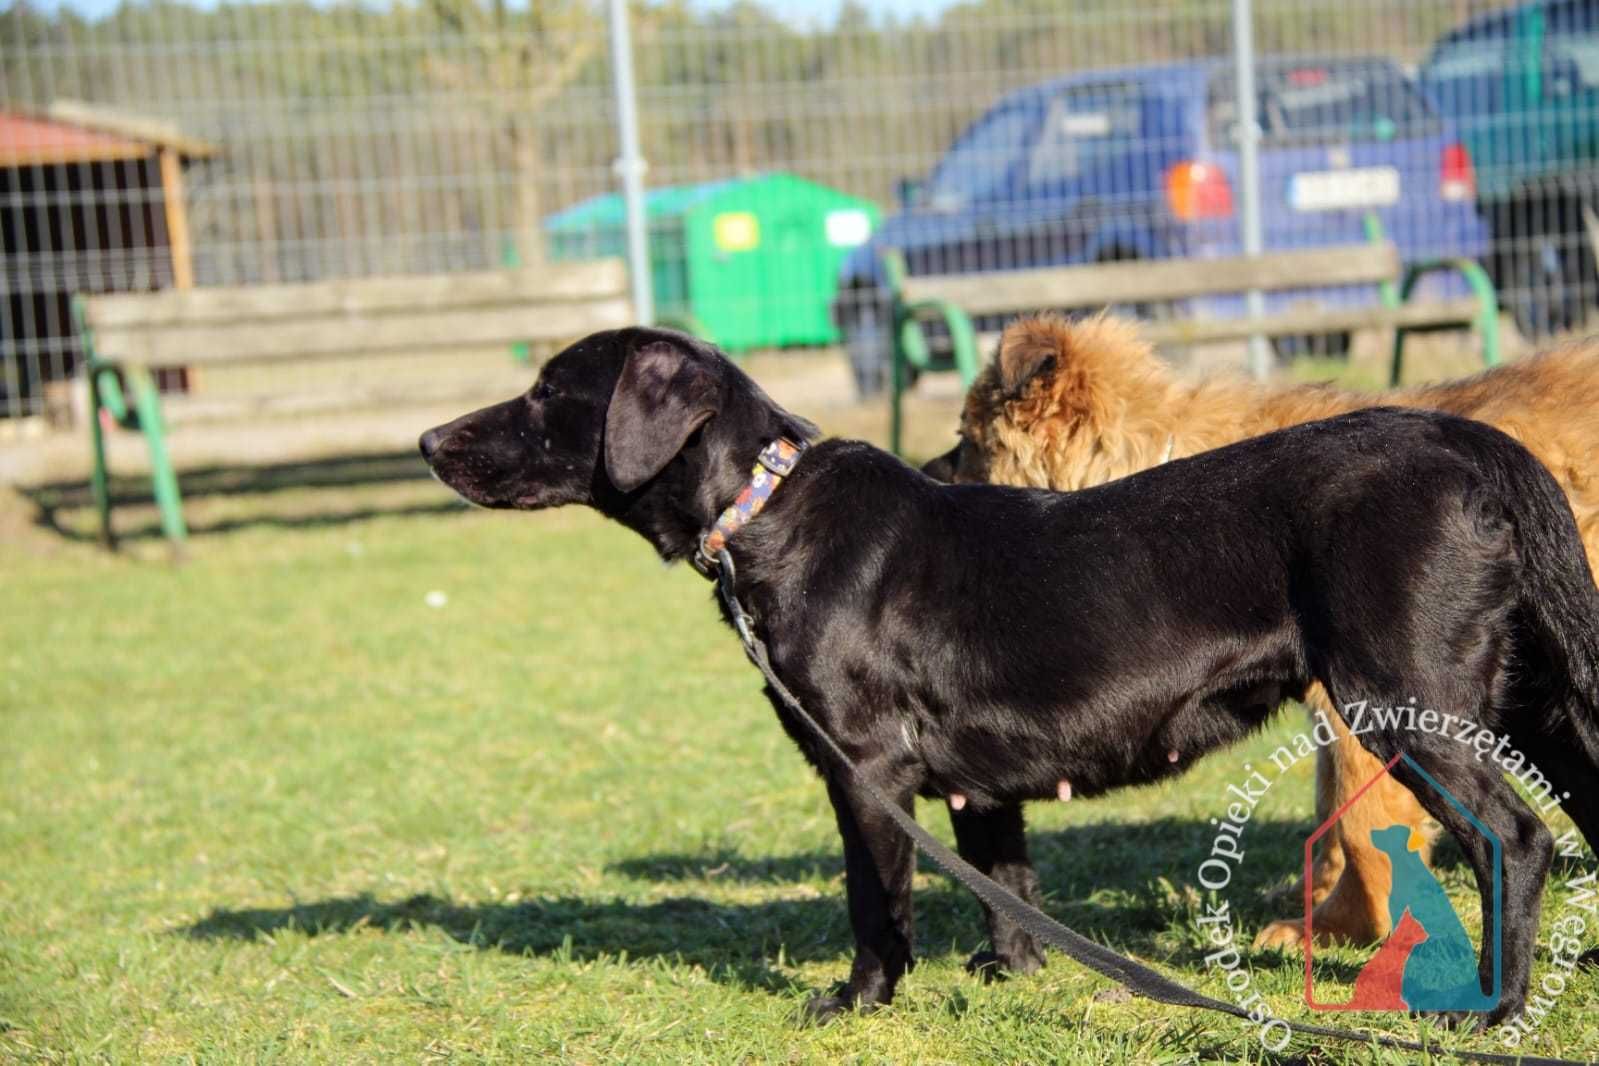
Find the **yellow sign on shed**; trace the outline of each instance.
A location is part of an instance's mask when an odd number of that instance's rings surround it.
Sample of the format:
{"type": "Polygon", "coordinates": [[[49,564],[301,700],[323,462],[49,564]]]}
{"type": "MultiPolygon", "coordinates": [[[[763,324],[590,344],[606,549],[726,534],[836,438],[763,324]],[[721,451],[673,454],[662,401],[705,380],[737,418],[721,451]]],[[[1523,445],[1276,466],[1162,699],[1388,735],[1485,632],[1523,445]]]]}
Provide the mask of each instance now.
{"type": "Polygon", "coordinates": [[[713,219],[713,239],[718,250],[724,252],[738,252],[752,250],[759,246],[760,240],[759,220],[753,212],[745,211],[720,213],[713,219]]]}

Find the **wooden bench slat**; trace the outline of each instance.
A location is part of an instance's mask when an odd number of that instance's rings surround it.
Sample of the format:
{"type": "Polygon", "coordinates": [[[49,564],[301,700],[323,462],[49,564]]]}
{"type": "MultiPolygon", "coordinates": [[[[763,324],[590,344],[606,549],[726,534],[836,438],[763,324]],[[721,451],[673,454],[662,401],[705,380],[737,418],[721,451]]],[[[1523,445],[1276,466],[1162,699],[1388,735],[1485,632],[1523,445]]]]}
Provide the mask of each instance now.
{"type": "Polygon", "coordinates": [[[98,331],[207,323],[240,323],[251,319],[271,320],[319,315],[361,315],[389,311],[422,312],[501,304],[546,304],[627,295],[626,266],[620,258],[579,262],[548,264],[533,268],[440,275],[345,279],[313,283],[203,288],[89,297],[85,309],[89,324],[98,331]]]}
{"type": "MultiPolygon", "coordinates": [[[[494,393],[485,390],[483,383],[469,380],[460,384],[446,375],[421,398],[416,388],[398,387],[381,384],[318,392],[298,391],[235,394],[219,396],[208,394],[168,396],[163,401],[163,409],[168,425],[183,425],[246,418],[300,417],[339,411],[413,406],[421,402],[430,405],[477,402],[494,393]]],[[[519,386],[498,389],[499,395],[509,395],[517,388],[524,388],[533,380],[530,372],[519,386]]]]}
{"type": "Polygon", "coordinates": [[[1402,270],[1397,250],[1391,243],[1353,245],[1275,253],[1255,259],[1240,257],[1216,260],[1155,260],[958,275],[930,275],[905,278],[903,293],[905,300],[944,299],[975,315],[1017,311],[1152,302],[1255,289],[1270,291],[1374,283],[1396,279],[1402,270]]]}
{"type": "Polygon", "coordinates": [[[620,296],[608,299],[548,304],[422,309],[407,313],[304,315],[267,322],[256,320],[169,325],[152,328],[97,328],[96,349],[102,358],[154,367],[289,360],[346,354],[574,339],[593,331],[630,325],[634,316],[630,300],[620,296]]]}
{"type": "Polygon", "coordinates": [[[1140,323],[1139,331],[1154,344],[1190,344],[1242,339],[1258,332],[1271,336],[1324,334],[1368,328],[1421,327],[1471,323],[1480,309],[1473,299],[1461,299],[1420,304],[1409,304],[1393,309],[1378,307],[1295,310],[1269,315],[1255,324],[1246,318],[1223,320],[1179,320],[1140,323]]]}

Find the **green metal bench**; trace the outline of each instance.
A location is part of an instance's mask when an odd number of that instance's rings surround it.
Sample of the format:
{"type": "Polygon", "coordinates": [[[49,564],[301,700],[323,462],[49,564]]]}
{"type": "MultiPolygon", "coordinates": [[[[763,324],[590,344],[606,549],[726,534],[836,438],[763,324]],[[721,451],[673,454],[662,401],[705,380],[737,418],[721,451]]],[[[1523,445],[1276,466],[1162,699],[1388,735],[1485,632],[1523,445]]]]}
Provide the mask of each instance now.
{"type": "MultiPolygon", "coordinates": [[[[168,445],[166,425],[154,372],[157,368],[280,363],[286,372],[276,376],[271,387],[279,407],[294,407],[295,377],[293,363],[380,353],[412,353],[533,342],[564,342],[594,331],[628,325],[634,318],[621,259],[547,265],[539,268],[442,275],[357,279],[301,284],[211,288],[75,297],[72,307],[84,346],[92,456],[91,487],[103,545],[115,547],[103,421],[143,433],[149,452],[153,492],[165,536],[178,549],[187,538],[179,483],[168,445]]],[[[303,407],[349,406],[374,400],[375,393],[358,391],[347,395],[306,395],[303,407]]]]}
{"type": "Polygon", "coordinates": [[[892,249],[884,256],[884,271],[892,302],[891,448],[901,451],[904,395],[916,373],[956,371],[969,388],[982,364],[974,318],[1048,310],[1072,310],[1118,305],[1153,305],[1212,295],[1375,284],[1382,294],[1379,304],[1370,307],[1292,309],[1259,319],[1170,319],[1143,323],[1143,335],[1156,345],[1183,345],[1242,339],[1258,333],[1270,336],[1335,334],[1366,328],[1394,328],[1391,383],[1400,383],[1405,340],[1411,333],[1465,327],[1480,335],[1484,365],[1496,366],[1501,360],[1497,292],[1483,267],[1469,259],[1443,259],[1404,265],[1374,215],[1366,220],[1368,243],[1214,260],[1154,260],[957,275],[909,275],[902,254],[892,249]],[[1410,301],[1420,279],[1438,272],[1458,272],[1470,286],[1470,298],[1414,303],[1410,301]],[[939,349],[929,340],[928,324],[942,324],[946,337],[939,349]]]}

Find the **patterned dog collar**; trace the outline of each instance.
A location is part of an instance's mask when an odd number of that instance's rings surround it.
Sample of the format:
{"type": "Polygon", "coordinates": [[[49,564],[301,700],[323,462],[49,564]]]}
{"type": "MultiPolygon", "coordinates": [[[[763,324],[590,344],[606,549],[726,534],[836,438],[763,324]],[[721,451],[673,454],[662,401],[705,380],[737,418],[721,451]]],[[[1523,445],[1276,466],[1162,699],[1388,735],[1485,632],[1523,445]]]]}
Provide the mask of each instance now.
{"type": "Polygon", "coordinates": [[[808,448],[808,443],[779,438],[767,444],[758,455],[749,480],[730,506],[723,511],[709,531],[702,536],[695,559],[697,568],[708,575],[715,572],[717,555],[725,546],[728,539],[762,510],[773,493],[791,473],[798,460],[808,448]]]}

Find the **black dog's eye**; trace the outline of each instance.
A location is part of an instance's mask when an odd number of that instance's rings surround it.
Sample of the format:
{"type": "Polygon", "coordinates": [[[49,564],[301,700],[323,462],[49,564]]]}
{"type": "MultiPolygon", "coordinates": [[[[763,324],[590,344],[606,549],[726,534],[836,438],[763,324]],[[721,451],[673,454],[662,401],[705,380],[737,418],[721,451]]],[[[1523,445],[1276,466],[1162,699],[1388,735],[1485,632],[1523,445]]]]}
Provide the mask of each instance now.
{"type": "Polygon", "coordinates": [[[531,393],[531,398],[537,401],[547,401],[555,395],[555,390],[548,382],[541,380],[536,384],[531,393]]]}

